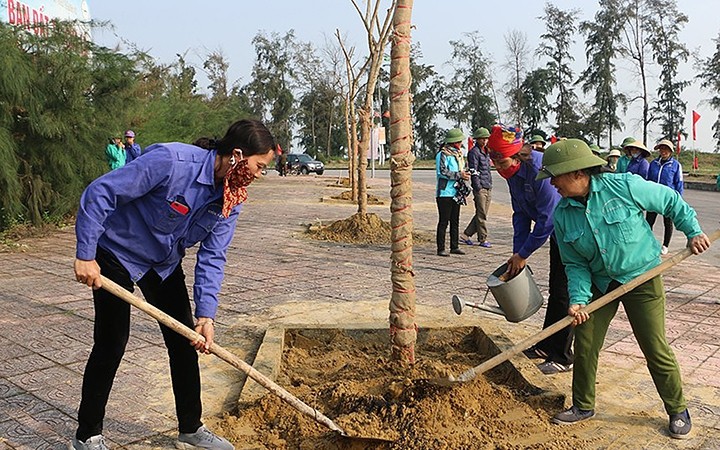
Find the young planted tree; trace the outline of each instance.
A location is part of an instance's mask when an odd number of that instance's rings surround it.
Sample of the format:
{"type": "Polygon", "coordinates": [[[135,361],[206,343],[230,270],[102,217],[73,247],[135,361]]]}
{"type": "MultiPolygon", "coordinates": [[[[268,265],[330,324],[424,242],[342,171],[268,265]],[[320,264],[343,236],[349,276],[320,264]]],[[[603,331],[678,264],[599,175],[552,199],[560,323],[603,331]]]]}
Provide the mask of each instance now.
{"type": "Polygon", "coordinates": [[[547,31],[541,35],[541,42],[537,52],[541,55],[546,56],[549,60],[547,67],[548,80],[550,84],[557,93],[556,104],[551,108],[555,113],[556,124],[555,131],[558,136],[582,137],[582,126],[580,122],[580,117],[576,112],[578,100],[573,88],[574,77],[571,65],[574,58],[570,53],[570,47],[574,41],[573,37],[576,19],[578,14],[576,10],[564,11],[549,3],[545,6],[543,19],[547,31]]]}
{"type": "Polygon", "coordinates": [[[527,72],[527,62],[529,54],[529,50],[527,42],[527,35],[519,30],[510,30],[504,37],[507,54],[507,60],[502,66],[509,76],[505,85],[506,96],[509,104],[509,116],[513,121],[514,124],[519,125],[523,123],[524,96],[522,89],[522,83],[526,76],[527,72]]]}
{"type": "Polygon", "coordinates": [[[413,244],[412,171],[414,157],[412,153],[412,120],[410,106],[410,88],[412,83],[410,67],[411,35],[411,20],[413,0],[398,0],[392,19],[393,31],[391,42],[390,107],[391,163],[391,238],[392,242],[391,267],[392,294],[389,308],[393,358],[403,363],[415,363],[415,345],[417,337],[417,326],[415,320],[415,309],[416,292],[413,269],[413,244]]]}
{"type": "Polygon", "coordinates": [[[618,116],[618,109],[625,106],[626,99],[624,94],[616,92],[616,69],[614,61],[619,51],[619,37],[622,30],[623,18],[617,14],[620,7],[620,0],[599,0],[600,7],[593,20],[581,22],[580,27],[581,32],[586,36],[585,46],[588,63],[587,67],[581,74],[578,81],[581,85],[584,93],[594,92],[594,102],[587,120],[589,132],[595,143],[599,144],[602,137],[607,135],[610,148],[613,144],[612,138],[614,130],[620,130],[622,126],[621,120],[618,116]]]}
{"type": "Polygon", "coordinates": [[[680,80],[678,76],[678,65],[682,62],[687,62],[689,55],[687,47],[679,41],[679,33],[688,21],[688,16],[679,11],[676,0],[648,0],[647,5],[650,21],[646,26],[654,60],[660,67],[660,81],[657,91],[658,97],[651,111],[653,119],[660,122],[662,137],[674,140],[683,127],[687,104],[682,98],[682,92],[691,83],[686,80],[680,80]]]}
{"type": "MultiPolygon", "coordinates": [[[[716,111],[720,113],[720,33],[714,40],[716,45],[715,49],[715,53],[711,56],[703,60],[699,60],[696,65],[696,69],[699,73],[697,76],[701,84],[701,88],[709,92],[711,96],[708,100],[711,107],[716,111]]],[[[720,152],[720,114],[712,126],[714,132],[712,137],[716,139],[714,153],[720,152]]]]}
{"type": "Polygon", "coordinates": [[[358,214],[364,217],[367,213],[367,187],[366,176],[370,143],[373,111],[373,100],[379,72],[383,61],[384,50],[389,39],[392,15],[397,3],[393,0],[381,24],[379,14],[382,0],[367,1],[364,13],[359,7],[356,0],[351,0],[363,23],[367,36],[369,54],[367,60],[367,81],[365,85],[365,96],[363,105],[357,111],[359,120],[360,138],[358,145],[358,214]]]}

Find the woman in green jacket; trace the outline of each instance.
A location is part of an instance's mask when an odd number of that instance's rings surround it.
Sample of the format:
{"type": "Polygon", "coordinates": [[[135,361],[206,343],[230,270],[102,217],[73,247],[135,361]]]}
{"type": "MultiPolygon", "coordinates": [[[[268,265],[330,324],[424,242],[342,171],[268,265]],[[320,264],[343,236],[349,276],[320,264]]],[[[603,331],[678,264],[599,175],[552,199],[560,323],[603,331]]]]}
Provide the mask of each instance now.
{"type": "Polygon", "coordinates": [[[629,173],[601,173],[605,160],[593,155],[586,142],[576,139],[568,139],[552,145],[546,149],[538,179],[552,177],[551,182],[562,196],[554,214],[554,222],[559,248],[569,281],[570,307],[568,313],[575,318],[575,362],[572,385],[573,406],[552,418],[555,424],[571,424],[594,417],[596,375],[599,355],[610,322],[622,302],[637,341],[646,359],[648,368],[670,419],[669,432],[673,438],[687,438],[691,429],[691,422],[683,392],[679,366],[665,336],[665,294],[661,276],[657,276],[601,308],[590,317],[581,307],[660,264],[660,246],[644,218],[644,211],[652,211],[671,218],[676,228],[687,236],[689,248],[697,255],[709,248],[710,242],[699,226],[695,211],[673,190],[629,173]]]}

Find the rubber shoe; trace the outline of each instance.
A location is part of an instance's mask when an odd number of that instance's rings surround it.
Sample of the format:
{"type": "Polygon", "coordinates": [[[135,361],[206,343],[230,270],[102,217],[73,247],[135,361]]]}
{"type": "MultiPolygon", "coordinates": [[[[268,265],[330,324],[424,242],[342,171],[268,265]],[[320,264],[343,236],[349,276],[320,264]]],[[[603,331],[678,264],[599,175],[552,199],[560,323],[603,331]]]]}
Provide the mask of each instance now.
{"type": "Polygon", "coordinates": [[[85,441],[81,441],[75,438],[73,438],[71,442],[68,446],[68,450],[108,450],[107,446],[102,435],[97,435],[89,438],[85,441]]]}
{"type": "Polygon", "coordinates": [[[555,415],[551,420],[552,423],[561,425],[565,425],[572,424],[590,419],[590,418],[594,417],[595,413],[594,410],[582,410],[573,405],[572,407],[555,415]]]}
{"type": "Polygon", "coordinates": [[[487,241],[483,241],[483,242],[478,243],[478,246],[486,248],[492,248],[492,244],[491,243],[487,241]]]}
{"type": "Polygon", "coordinates": [[[229,450],[234,450],[234,446],[230,442],[223,438],[214,434],[204,426],[200,426],[195,433],[180,433],[176,442],[176,448],[183,450],[198,449],[229,450]]]}
{"type": "Polygon", "coordinates": [[[523,353],[527,358],[532,359],[543,359],[543,360],[547,359],[549,355],[547,353],[540,349],[535,346],[533,346],[523,351],[523,353]]]}
{"type": "Polygon", "coordinates": [[[447,257],[451,254],[446,250],[438,250],[437,253],[438,256],[447,257]]]}
{"type": "Polygon", "coordinates": [[[672,438],[679,439],[685,439],[689,437],[692,427],[692,425],[688,410],[687,409],[681,413],[670,415],[669,422],[669,433],[672,438]]]}
{"type": "Polygon", "coordinates": [[[552,361],[546,361],[538,365],[538,369],[539,368],[543,374],[550,375],[571,371],[573,366],[572,364],[566,365],[562,364],[552,361]]]}
{"type": "Polygon", "coordinates": [[[664,246],[662,246],[661,251],[661,255],[666,255],[668,252],[668,247],[664,246]]]}
{"type": "Polygon", "coordinates": [[[456,249],[451,249],[450,252],[452,254],[461,255],[465,255],[466,253],[466,252],[458,248],[456,249]]]}

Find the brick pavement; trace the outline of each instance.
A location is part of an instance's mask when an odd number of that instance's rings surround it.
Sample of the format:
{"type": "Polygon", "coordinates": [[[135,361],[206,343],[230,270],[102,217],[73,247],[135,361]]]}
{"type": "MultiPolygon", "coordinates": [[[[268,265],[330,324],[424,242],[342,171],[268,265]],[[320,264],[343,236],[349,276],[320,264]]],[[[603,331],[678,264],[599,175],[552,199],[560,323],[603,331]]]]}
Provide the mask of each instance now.
{"type": "MultiPolygon", "coordinates": [[[[273,175],[251,186],[251,198],[241,216],[238,230],[229,253],[218,321],[218,342],[239,356],[251,362],[266,326],[273,323],[312,323],[383,322],[390,290],[388,248],[312,241],[303,236],[304,224],[347,217],[355,211],[354,206],[320,203],[319,198],[339,192],[328,176],[278,178],[273,175]]],[[[63,448],[74,431],[83,368],[92,342],[92,305],[90,292],[73,281],[74,232],[70,227],[43,238],[24,241],[24,252],[0,253],[0,306],[4,312],[0,319],[0,429],[0,449],[63,448]]],[[[610,448],[720,448],[720,303],[720,272],[710,263],[689,259],[665,275],[668,298],[667,331],[683,370],[686,391],[696,426],[694,437],[688,441],[674,441],[665,436],[666,418],[622,310],[612,324],[601,358],[598,382],[598,418],[578,431],[605,436],[610,448]]],[[[111,446],[138,449],[172,446],[175,433],[174,409],[167,371],[167,358],[156,323],[134,311],[130,342],[109,401],[105,435],[111,446]]],[[[468,299],[482,300],[484,278],[510,255],[512,236],[509,206],[494,203],[490,211],[492,249],[467,248],[468,256],[437,258],[433,242],[417,245],[414,252],[420,326],[494,322],[519,341],[540,329],[543,311],[521,324],[510,324],[491,314],[470,312],[459,318],[450,311],[449,300],[454,292],[468,299]]],[[[208,420],[234,410],[243,379],[238,372],[211,356],[202,356],[203,399],[208,420]]],[[[415,183],[415,228],[431,236],[437,219],[431,184],[415,183]]],[[[547,249],[543,249],[530,260],[542,289],[547,290],[547,249]]],[[[387,197],[387,180],[371,180],[372,194],[387,197]]],[[[556,375],[555,384],[569,391],[571,374],[556,375]]],[[[191,284],[194,255],[189,254],[184,265],[191,284]]],[[[388,206],[369,207],[370,211],[389,219],[388,206]]],[[[464,207],[461,227],[472,211],[464,207]]]]}

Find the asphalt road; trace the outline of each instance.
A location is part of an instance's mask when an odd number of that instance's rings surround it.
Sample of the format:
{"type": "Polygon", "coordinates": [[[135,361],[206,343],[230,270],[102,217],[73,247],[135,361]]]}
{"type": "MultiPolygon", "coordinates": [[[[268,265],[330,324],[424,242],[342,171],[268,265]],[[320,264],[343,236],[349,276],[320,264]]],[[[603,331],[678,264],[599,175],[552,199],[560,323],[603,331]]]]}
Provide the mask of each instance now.
{"type": "MultiPolygon", "coordinates": [[[[685,190],[684,199],[696,210],[700,224],[704,231],[709,234],[720,227],[720,192],[693,190],[685,190]]],[[[507,184],[497,173],[493,171],[493,184],[492,201],[509,205],[510,201],[507,184]]],[[[435,170],[414,170],[413,175],[413,183],[435,184],[435,170]]],[[[700,256],[704,261],[720,267],[720,239],[714,245],[710,251],[700,256]]],[[[676,229],[670,247],[671,252],[679,250],[685,245],[686,240],[676,229]]],[[[653,229],[658,240],[662,240],[663,232],[662,218],[659,217],[653,229]]],[[[389,170],[375,170],[375,179],[388,179],[390,174],[389,170]]],[[[347,176],[347,170],[326,170],[325,175],[330,176],[347,176]]],[[[368,170],[369,180],[372,172],[368,170]]]]}

